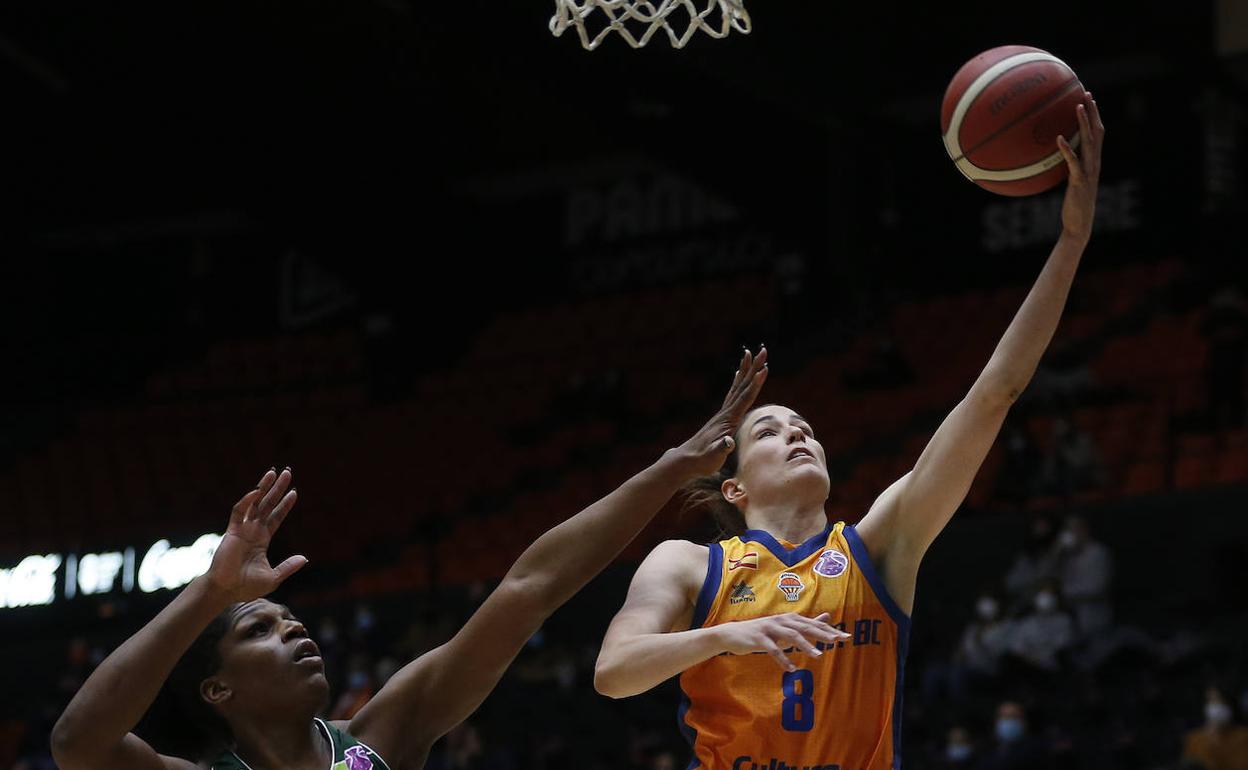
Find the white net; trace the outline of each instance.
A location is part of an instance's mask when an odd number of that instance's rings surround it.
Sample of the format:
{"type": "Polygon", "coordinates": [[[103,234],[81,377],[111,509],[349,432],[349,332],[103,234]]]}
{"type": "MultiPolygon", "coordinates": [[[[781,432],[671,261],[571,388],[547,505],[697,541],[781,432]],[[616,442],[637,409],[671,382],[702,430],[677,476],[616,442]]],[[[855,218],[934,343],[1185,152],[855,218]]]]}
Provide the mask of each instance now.
{"type": "Polygon", "coordinates": [[[550,22],[550,30],[557,38],[570,27],[574,27],[585,50],[593,50],[612,33],[616,33],[634,48],[644,47],[659,30],[665,32],[674,48],[682,48],[699,31],[717,39],[725,37],[734,30],[747,35],[751,29],[751,22],[742,0],[581,0],[556,0],[556,11],[550,22]]]}

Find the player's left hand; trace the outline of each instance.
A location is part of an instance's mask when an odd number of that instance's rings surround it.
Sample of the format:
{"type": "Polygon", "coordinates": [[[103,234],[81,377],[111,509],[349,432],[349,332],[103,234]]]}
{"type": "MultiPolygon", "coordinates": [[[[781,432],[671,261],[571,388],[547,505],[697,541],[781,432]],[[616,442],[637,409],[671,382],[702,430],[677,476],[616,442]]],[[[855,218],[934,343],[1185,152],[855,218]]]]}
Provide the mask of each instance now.
{"type": "Polygon", "coordinates": [[[757,355],[745,350],[732,384],[718,412],[693,436],[675,450],[685,472],[689,478],[709,475],[718,471],[735,447],[734,435],[740,423],[753,404],[767,376],[767,349],[761,345],[757,355]]]}
{"type": "Polygon", "coordinates": [[[279,473],[271,469],[263,475],[256,488],[244,495],[233,508],[226,531],[204,576],[210,586],[228,602],[244,602],[266,595],[276,589],[284,580],[304,566],[308,560],[302,555],[291,556],[275,567],[270,566],[268,555],[270,541],[295,503],[298,495],[291,485],[291,470],[287,468],[279,473]]]}
{"type": "Polygon", "coordinates": [[[1076,107],[1079,126],[1080,144],[1077,154],[1068,141],[1059,134],[1057,143],[1067,165],[1069,176],[1061,217],[1064,235],[1086,242],[1090,237],[1093,225],[1101,164],[1101,153],[1105,128],[1096,103],[1090,92],[1084,91],[1084,102],[1076,107]]]}

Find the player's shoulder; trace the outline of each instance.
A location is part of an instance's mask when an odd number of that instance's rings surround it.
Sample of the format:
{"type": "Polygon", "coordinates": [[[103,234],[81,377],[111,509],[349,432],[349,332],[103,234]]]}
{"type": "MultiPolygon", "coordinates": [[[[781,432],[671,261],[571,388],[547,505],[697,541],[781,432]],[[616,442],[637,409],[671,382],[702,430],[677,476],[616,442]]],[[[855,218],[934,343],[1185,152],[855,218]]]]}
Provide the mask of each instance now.
{"type": "Polygon", "coordinates": [[[709,549],[707,545],[694,543],[688,540],[678,539],[671,539],[660,542],[651,552],[651,556],[663,559],[680,559],[699,558],[705,561],[708,557],[709,549]]]}
{"type": "Polygon", "coordinates": [[[674,539],[661,542],[652,550],[643,563],[642,569],[652,573],[661,573],[679,578],[684,582],[695,583],[701,581],[707,567],[709,556],[709,547],[686,540],[674,539]]]}

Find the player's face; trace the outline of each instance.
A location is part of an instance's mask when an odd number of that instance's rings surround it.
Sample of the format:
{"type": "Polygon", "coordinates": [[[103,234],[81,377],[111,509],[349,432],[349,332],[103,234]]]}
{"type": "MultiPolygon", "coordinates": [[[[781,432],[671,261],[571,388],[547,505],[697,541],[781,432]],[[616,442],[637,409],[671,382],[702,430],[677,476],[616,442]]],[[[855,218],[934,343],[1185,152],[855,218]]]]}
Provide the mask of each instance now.
{"type": "Polygon", "coordinates": [[[328,686],[319,649],[309,637],[305,628],[287,607],[262,599],[236,605],[231,614],[229,628],[219,644],[222,660],[221,669],[214,678],[229,691],[229,695],[221,704],[226,711],[239,704],[246,704],[244,710],[275,703],[288,707],[299,704],[317,709],[328,700],[328,686]]]}
{"type": "Polygon", "coordinates": [[[797,498],[817,497],[819,502],[825,501],[830,490],[825,453],[810,424],[796,412],[784,406],[768,405],[754,410],[746,416],[738,433],[739,458],[736,477],[743,485],[750,501],[769,504],[783,503],[797,498]]]}

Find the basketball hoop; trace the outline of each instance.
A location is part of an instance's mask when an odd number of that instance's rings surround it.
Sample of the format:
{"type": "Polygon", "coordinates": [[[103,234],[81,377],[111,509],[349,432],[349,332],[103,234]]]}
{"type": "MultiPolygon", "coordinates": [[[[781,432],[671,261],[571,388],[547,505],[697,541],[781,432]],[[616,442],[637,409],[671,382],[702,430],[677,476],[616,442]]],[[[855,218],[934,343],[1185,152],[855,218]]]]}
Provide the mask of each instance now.
{"type": "Polygon", "coordinates": [[[615,32],[634,48],[644,47],[659,29],[665,31],[673,48],[683,48],[699,30],[716,39],[724,38],[734,30],[747,35],[751,30],[751,21],[742,0],[556,0],[556,11],[550,22],[550,31],[557,37],[570,27],[574,27],[585,50],[594,50],[610,33],[615,32]],[[596,27],[599,23],[603,26],[595,34],[588,26],[596,27]],[[594,18],[594,10],[601,10],[601,19],[594,18]],[[689,23],[680,30],[687,17],[689,23]],[[699,11],[699,4],[706,6],[699,11]]]}

